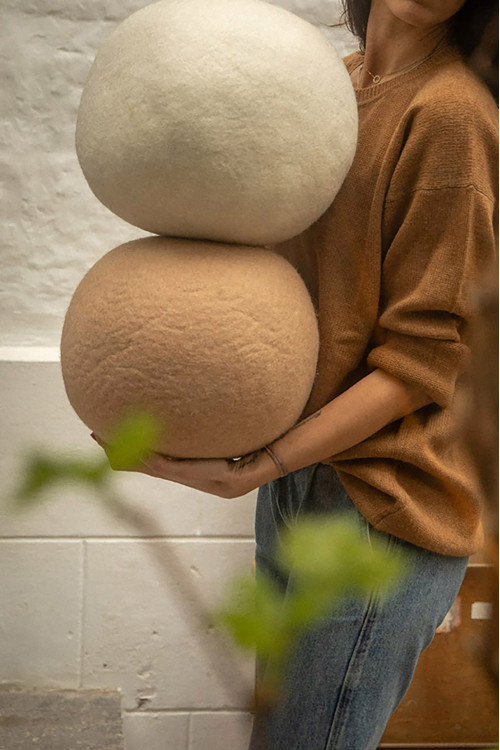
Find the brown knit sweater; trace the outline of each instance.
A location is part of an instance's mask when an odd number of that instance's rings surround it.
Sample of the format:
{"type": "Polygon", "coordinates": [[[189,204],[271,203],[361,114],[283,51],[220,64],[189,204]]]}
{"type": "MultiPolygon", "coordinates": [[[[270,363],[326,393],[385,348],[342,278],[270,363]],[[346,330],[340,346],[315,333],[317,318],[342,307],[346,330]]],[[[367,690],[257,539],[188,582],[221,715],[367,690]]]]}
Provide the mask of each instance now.
{"type": "MultiPolygon", "coordinates": [[[[374,527],[434,551],[457,556],[470,554],[482,545],[479,483],[457,428],[456,407],[468,354],[467,331],[473,309],[471,293],[495,254],[497,166],[497,110],[493,98],[453,49],[445,46],[417,68],[401,76],[358,92],[359,118],[358,148],[352,168],[331,208],[308,231],[277,248],[297,265],[308,285],[318,311],[321,345],[317,377],[306,413],[312,413],[376,367],[425,390],[434,403],[390,425],[357,446],[330,459],[355,505],[374,527]]],[[[344,60],[350,73],[363,61],[359,52],[344,60]]]]}

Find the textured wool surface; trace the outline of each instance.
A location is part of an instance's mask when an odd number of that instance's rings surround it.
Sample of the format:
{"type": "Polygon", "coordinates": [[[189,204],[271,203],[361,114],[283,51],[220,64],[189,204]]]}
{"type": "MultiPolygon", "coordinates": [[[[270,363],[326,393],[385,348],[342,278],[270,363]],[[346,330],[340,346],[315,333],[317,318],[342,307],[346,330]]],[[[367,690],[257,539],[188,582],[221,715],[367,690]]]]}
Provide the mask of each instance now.
{"type": "Polygon", "coordinates": [[[160,418],[165,429],[156,450],[178,457],[236,457],[266,445],[294,425],[304,409],[315,377],[319,337],[314,309],[302,279],[284,258],[266,249],[150,236],[121,246],[102,257],[81,280],[68,309],[61,339],[61,364],[67,395],[74,409],[87,426],[106,439],[115,424],[129,411],[145,409],[160,418]]]}
{"type": "Polygon", "coordinates": [[[132,224],[157,234],[259,245],[293,237],[314,222],[332,202],[353,160],[357,134],[357,110],[351,82],[339,55],[318,29],[286,10],[258,0],[162,0],[137,11],[118,26],[99,49],[83,91],[77,119],[76,144],[80,165],[93,192],[110,210],[132,224]]]}

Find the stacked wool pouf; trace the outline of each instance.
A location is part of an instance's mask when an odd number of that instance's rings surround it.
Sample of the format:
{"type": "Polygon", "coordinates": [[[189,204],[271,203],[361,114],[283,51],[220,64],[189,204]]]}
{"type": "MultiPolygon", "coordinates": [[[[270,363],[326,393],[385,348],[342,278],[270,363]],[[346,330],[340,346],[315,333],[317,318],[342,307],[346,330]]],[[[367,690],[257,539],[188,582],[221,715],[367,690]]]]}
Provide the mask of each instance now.
{"type": "Polygon", "coordinates": [[[95,195],[116,215],[155,235],[122,245],[103,256],[81,280],[67,311],[61,342],[61,363],[68,399],[84,423],[105,440],[124,415],[134,410],[149,411],[161,421],[163,432],[155,449],[174,457],[239,457],[271,442],[295,424],[306,405],[315,377],[319,340],[315,312],[303,280],[288,262],[265,245],[287,240],[307,228],[326,210],[340,188],[354,156],[357,131],[356,103],[349,77],[334,48],[316,28],[287,11],[258,0],[160,0],[129,16],[109,37],[98,52],[81,98],[76,131],[77,154],[84,174],[95,195]]]}

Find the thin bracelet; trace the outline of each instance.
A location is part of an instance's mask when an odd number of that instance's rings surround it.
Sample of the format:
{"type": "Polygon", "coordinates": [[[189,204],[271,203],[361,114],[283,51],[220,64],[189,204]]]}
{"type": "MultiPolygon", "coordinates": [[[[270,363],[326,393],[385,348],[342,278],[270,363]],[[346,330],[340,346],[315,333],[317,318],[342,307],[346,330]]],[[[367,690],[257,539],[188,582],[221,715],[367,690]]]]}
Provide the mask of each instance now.
{"type": "Polygon", "coordinates": [[[286,476],[289,472],[284,463],[271,447],[267,444],[264,448],[267,453],[273,461],[278,470],[281,478],[282,477],[286,476]]]}

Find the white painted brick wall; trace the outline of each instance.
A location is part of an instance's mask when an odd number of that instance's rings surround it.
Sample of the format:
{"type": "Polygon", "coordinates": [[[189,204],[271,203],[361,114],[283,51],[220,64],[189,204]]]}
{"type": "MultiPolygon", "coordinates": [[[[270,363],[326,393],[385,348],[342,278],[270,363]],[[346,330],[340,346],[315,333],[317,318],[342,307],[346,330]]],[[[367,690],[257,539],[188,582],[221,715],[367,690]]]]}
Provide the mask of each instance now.
{"type": "MultiPolygon", "coordinates": [[[[222,500],[138,474],[120,474],[115,477],[121,497],[142,513],[151,528],[132,528],[117,520],[90,492],[68,485],[46,495],[44,502],[29,512],[12,512],[11,496],[22,475],[23,457],[28,449],[43,446],[49,453],[71,455],[100,454],[87,432],[67,404],[58,362],[0,362],[1,401],[0,406],[0,663],[0,681],[25,685],[71,688],[121,688],[128,750],[139,750],[146,740],[154,748],[202,750],[204,726],[221,732],[220,737],[237,737],[243,749],[248,727],[246,711],[253,680],[253,661],[239,654],[216,632],[200,624],[191,613],[192,586],[205,607],[217,603],[227,582],[238,572],[249,572],[253,555],[253,520],[255,493],[235,501],[222,500]],[[189,591],[161,560],[167,552],[173,552],[190,584],[189,591]],[[206,721],[213,711],[215,724],[206,721]]],[[[236,750],[239,744],[226,746],[236,750]]]]}
{"type": "MultiPolygon", "coordinates": [[[[74,130],[81,91],[96,51],[106,36],[130,13],[149,3],[140,0],[2,0],[0,31],[0,79],[2,94],[0,113],[0,175],[3,183],[0,204],[1,250],[0,267],[2,279],[0,294],[0,345],[33,344],[58,345],[61,323],[72,293],[86,270],[102,255],[116,245],[144,234],[113,215],[92,195],[79,168],[74,148],[74,130]]],[[[294,11],[310,21],[316,21],[337,45],[341,55],[353,48],[352,39],[341,29],[330,29],[326,26],[339,20],[338,0],[275,0],[277,4],[294,11]]]]}
{"type": "MultiPolygon", "coordinates": [[[[244,750],[250,732],[247,697],[252,686],[253,664],[224,643],[221,657],[220,635],[193,621],[186,605],[186,591],[157,562],[163,553],[174,550],[188,578],[207,603],[216,601],[226,582],[239,570],[248,570],[253,556],[253,520],[255,493],[236,501],[221,500],[140,475],[125,474],[115,477],[120,494],[144,515],[154,532],[133,529],[111,515],[96,498],[74,485],[52,491],[42,504],[25,514],[13,513],[9,496],[22,471],[23,457],[32,446],[73,455],[99,452],[66,401],[56,354],[63,317],[72,293],[86,270],[106,251],[142,233],[114,216],[93,197],[78,167],[73,143],[76,114],[81,90],[97,48],[114,27],[129,14],[148,3],[139,0],[2,0],[0,13],[0,177],[3,186],[0,201],[0,425],[0,682],[68,688],[116,687],[122,689],[126,750],[244,750]]],[[[345,31],[325,27],[339,20],[338,0],[273,0],[321,27],[344,55],[356,46],[345,31]]]]}

